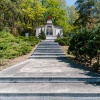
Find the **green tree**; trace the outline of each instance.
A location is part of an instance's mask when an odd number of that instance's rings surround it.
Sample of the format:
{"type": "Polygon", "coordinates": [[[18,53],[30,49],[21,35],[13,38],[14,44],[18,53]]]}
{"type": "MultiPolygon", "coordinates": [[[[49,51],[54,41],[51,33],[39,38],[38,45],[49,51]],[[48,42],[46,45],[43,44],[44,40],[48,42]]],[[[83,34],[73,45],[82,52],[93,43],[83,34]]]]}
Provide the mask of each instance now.
{"type": "Polygon", "coordinates": [[[77,0],[76,3],[76,7],[79,12],[80,16],[79,16],[78,20],[76,20],[77,25],[78,24],[81,24],[82,26],[86,26],[90,28],[92,28],[94,26],[95,20],[95,16],[96,10],[95,3],[99,0],[77,0]]]}
{"type": "Polygon", "coordinates": [[[38,39],[45,40],[46,38],[46,36],[43,30],[41,28],[41,32],[40,32],[38,37],[40,38],[38,39]]]}
{"type": "Polygon", "coordinates": [[[97,22],[100,23],[100,0],[97,0],[99,1],[95,3],[95,4],[97,11],[96,15],[97,19],[97,22]]]}
{"type": "Polygon", "coordinates": [[[52,18],[54,24],[62,27],[64,32],[68,31],[70,28],[71,27],[68,22],[67,15],[65,7],[64,8],[62,7],[63,3],[61,0],[57,1],[58,0],[47,0],[47,4],[46,8],[47,6],[46,19],[48,15],[49,17],[49,15],[53,17],[52,18]]]}
{"type": "Polygon", "coordinates": [[[73,25],[74,24],[76,19],[78,19],[79,16],[78,11],[77,11],[75,6],[70,6],[72,7],[68,6],[67,5],[66,12],[67,10],[67,15],[69,24],[73,25]]]}
{"type": "Polygon", "coordinates": [[[65,0],[0,0],[0,30],[2,30],[4,29],[11,32],[12,34],[16,36],[20,35],[24,35],[27,31],[28,32],[32,35],[36,35],[34,34],[37,26],[43,25],[45,24],[47,20],[47,16],[52,16],[52,19],[54,24],[62,27],[64,31],[65,34],[66,32],[71,30],[73,26],[68,23],[68,19],[66,11],[66,7],[65,0]]]}

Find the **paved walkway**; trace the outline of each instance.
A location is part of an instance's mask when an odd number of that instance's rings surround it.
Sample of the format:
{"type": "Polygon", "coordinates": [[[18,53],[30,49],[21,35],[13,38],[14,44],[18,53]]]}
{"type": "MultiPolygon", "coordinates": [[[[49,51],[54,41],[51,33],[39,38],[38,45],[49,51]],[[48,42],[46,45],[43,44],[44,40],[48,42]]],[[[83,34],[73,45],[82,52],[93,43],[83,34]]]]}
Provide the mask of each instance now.
{"type": "Polygon", "coordinates": [[[100,75],[97,74],[89,71],[87,68],[79,64],[77,64],[67,59],[63,53],[60,47],[57,43],[53,42],[42,42],[37,48],[33,54],[28,60],[21,63],[13,66],[0,72],[0,100],[100,100],[100,75]],[[58,52],[57,54],[56,50],[58,50],[58,52]],[[52,50],[50,49],[47,48],[52,48],[52,50]],[[54,50],[56,53],[55,55],[54,50]],[[57,48],[59,49],[54,49],[57,48]],[[52,57],[51,55],[52,52],[52,57]],[[45,53],[45,57],[44,55],[45,53]]]}
{"type": "Polygon", "coordinates": [[[80,77],[84,77],[83,78],[87,77],[89,78],[94,77],[98,77],[100,76],[96,74],[92,72],[91,72],[85,67],[79,64],[77,64],[73,62],[66,59],[30,59],[21,63],[11,67],[0,72],[0,76],[3,77],[23,77],[21,76],[28,77],[53,77],[51,76],[56,77],[74,77],[72,78],[78,77],[76,78],[80,77]]]}

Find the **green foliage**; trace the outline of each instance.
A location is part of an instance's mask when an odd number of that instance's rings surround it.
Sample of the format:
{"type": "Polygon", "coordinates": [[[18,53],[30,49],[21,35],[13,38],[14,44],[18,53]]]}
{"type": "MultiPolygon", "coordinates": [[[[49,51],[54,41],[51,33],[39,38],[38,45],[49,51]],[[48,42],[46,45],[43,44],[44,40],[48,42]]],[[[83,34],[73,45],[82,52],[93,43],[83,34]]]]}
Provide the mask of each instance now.
{"type": "Polygon", "coordinates": [[[66,15],[67,17],[66,8],[65,10],[62,6],[61,8],[61,0],[57,1],[59,0],[55,1],[57,0],[47,0],[47,7],[46,18],[49,14],[50,16],[51,14],[52,18],[54,24],[62,27],[64,32],[68,31],[70,26],[68,22],[67,23],[67,18],[66,15]]]}
{"type": "Polygon", "coordinates": [[[97,0],[99,1],[95,3],[96,9],[97,9],[97,13],[96,18],[97,16],[97,22],[99,22],[100,24],[100,0],[97,0]]]}
{"type": "Polygon", "coordinates": [[[100,68],[100,63],[99,65],[96,61],[96,63],[94,63],[92,67],[93,67],[93,70],[97,72],[100,68]]]}
{"type": "MultiPolygon", "coordinates": [[[[54,25],[60,26],[62,27],[64,32],[67,33],[65,32],[69,31],[73,29],[73,26],[69,24],[68,20],[68,16],[67,5],[66,5],[64,0],[1,0],[0,3],[0,31],[4,29],[8,31],[14,35],[15,36],[20,36],[18,35],[25,36],[23,35],[27,32],[31,34],[30,35],[34,36],[35,35],[36,27],[40,26],[45,24],[47,20],[47,16],[52,16],[52,18],[54,25]]],[[[76,12],[74,11],[70,10],[73,12],[76,12]]],[[[75,16],[75,15],[76,14],[72,15],[75,16]]],[[[72,19],[76,20],[73,18],[72,18],[72,19]]],[[[75,10],[74,8],[73,10],[75,10]]]]}
{"type": "Polygon", "coordinates": [[[87,29],[88,28],[83,28],[79,29],[76,35],[74,35],[74,36],[70,41],[69,49],[70,53],[72,53],[75,57],[76,55],[76,58],[82,62],[87,63],[87,62],[91,64],[90,65],[92,64],[92,59],[96,58],[97,60],[98,56],[97,53],[98,55],[98,50],[100,50],[100,33],[99,29],[100,30],[98,26],[97,28],[95,28],[91,30],[87,29]]]}
{"type": "Polygon", "coordinates": [[[47,9],[43,7],[39,4],[38,0],[18,0],[14,1],[10,0],[3,0],[1,1],[0,2],[0,21],[1,19],[0,26],[0,30],[5,29],[5,27],[9,27],[8,28],[11,33],[13,33],[13,35],[18,36],[19,34],[24,35],[24,33],[28,32],[33,35],[34,35],[36,27],[40,25],[41,25],[41,21],[43,25],[44,18],[44,14],[46,10],[47,9]]]}
{"type": "Polygon", "coordinates": [[[46,35],[45,34],[42,30],[41,28],[41,33],[39,33],[39,37],[38,35],[39,39],[44,40],[46,39],[46,35]]]}
{"type": "Polygon", "coordinates": [[[65,37],[63,38],[59,38],[55,40],[55,41],[59,43],[60,45],[65,46],[69,45],[70,38],[69,37],[65,37]]]}
{"type": "Polygon", "coordinates": [[[4,30],[0,32],[0,38],[5,38],[12,37],[13,39],[13,36],[8,32],[4,30]]]}
{"type": "Polygon", "coordinates": [[[77,11],[75,6],[70,6],[72,7],[68,6],[67,7],[66,9],[67,13],[68,21],[72,26],[77,18],[78,20],[79,15],[78,10],[77,11]]]}
{"type": "Polygon", "coordinates": [[[15,58],[19,56],[23,55],[31,51],[34,46],[38,43],[39,43],[40,40],[36,37],[32,36],[28,38],[24,37],[15,37],[9,33],[4,31],[2,32],[0,32],[0,59],[8,59],[15,58]]]}
{"type": "Polygon", "coordinates": [[[97,11],[95,4],[96,2],[97,4],[98,0],[77,0],[76,3],[76,7],[79,12],[80,16],[79,17],[77,21],[76,19],[76,24],[80,25],[80,24],[85,27],[93,28],[93,27],[95,23],[96,17],[95,17],[98,12],[97,11]]]}
{"type": "Polygon", "coordinates": [[[60,34],[58,32],[57,38],[61,38],[60,34]]]}

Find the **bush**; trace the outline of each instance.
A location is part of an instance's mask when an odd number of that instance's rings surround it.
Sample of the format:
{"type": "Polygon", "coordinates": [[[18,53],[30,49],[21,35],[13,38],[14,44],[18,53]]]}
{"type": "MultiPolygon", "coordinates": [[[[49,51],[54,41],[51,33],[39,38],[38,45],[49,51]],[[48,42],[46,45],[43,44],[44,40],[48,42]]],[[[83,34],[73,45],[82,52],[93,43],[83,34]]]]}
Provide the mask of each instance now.
{"type": "Polygon", "coordinates": [[[60,34],[58,32],[57,39],[62,37],[60,35],[60,34]]]}
{"type": "Polygon", "coordinates": [[[46,38],[46,37],[45,33],[41,30],[41,34],[40,32],[38,37],[40,38],[38,39],[45,40],[46,38]]]}
{"type": "Polygon", "coordinates": [[[4,30],[0,32],[0,38],[6,38],[10,37],[11,38],[12,37],[13,39],[13,35],[10,33],[4,30]]]}
{"type": "Polygon", "coordinates": [[[27,42],[32,46],[34,46],[40,42],[40,39],[34,36],[31,36],[27,38],[22,36],[18,37],[18,39],[20,39],[25,42],[27,42]]]}
{"type": "Polygon", "coordinates": [[[95,72],[96,70],[96,73],[99,69],[100,71],[100,64],[96,62],[97,63],[94,63],[92,67],[95,72]]]}
{"type": "Polygon", "coordinates": [[[59,43],[59,45],[65,46],[69,45],[70,38],[69,37],[65,37],[63,38],[58,38],[54,41],[57,42],[59,43]]]}
{"type": "Polygon", "coordinates": [[[10,59],[15,58],[21,55],[23,55],[31,51],[34,46],[38,43],[39,43],[40,40],[36,37],[33,36],[28,38],[20,36],[21,37],[15,37],[9,33],[4,32],[3,32],[0,32],[0,37],[1,35],[0,40],[0,59],[10,59]],[[4,33],[4,37],[3,34],[3,33],[4,33]]]}
{"type": "Polygon", "coordinates": [[[86,28],[81,28],[83,29],[79,29],[76,35],[74,35],[74,36],[70,41],[69,49],[70,53],[72,53],[76,58],[77,59],[81,61],[81,62],[88,63],[91,65],[92,63],[92,59],[97,57],[98,51],[99,49],[100,51],[100,34],[99,36],[98,32],[96,28],[92,30],[90,30],[86,28]],[[94,31],[95,30],[97,31],[94,31]]]}

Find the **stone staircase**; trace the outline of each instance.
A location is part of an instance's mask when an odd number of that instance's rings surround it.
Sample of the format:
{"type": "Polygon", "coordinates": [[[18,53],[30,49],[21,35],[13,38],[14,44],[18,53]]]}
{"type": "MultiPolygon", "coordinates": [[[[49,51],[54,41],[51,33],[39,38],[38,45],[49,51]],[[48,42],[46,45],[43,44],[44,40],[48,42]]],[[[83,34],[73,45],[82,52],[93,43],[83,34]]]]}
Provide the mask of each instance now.
{"type": "Polygon", "coordinates": [[[59,45],[59,44],[53,41],[42,41],[38,46],[35,51],[30,58],[36,58],[34,59],[39,58],[66,58],[66,57],[59,45]]]}
{"type": "Polygon", "coordinates": [[[79,64],[73,62],[67,59],[63,52],[58,44],[52,41],[44,41],[40,43],[35,51],[30,58],[30,59],[19,64],[13,66],[0,72],[0,100],[100,100],[100,75],[89,71],[87,68],[79,64]]]}

